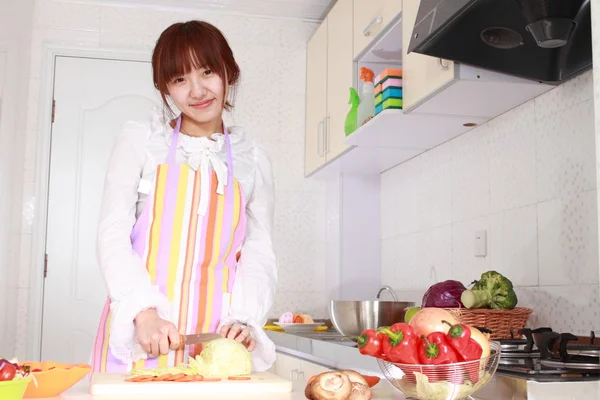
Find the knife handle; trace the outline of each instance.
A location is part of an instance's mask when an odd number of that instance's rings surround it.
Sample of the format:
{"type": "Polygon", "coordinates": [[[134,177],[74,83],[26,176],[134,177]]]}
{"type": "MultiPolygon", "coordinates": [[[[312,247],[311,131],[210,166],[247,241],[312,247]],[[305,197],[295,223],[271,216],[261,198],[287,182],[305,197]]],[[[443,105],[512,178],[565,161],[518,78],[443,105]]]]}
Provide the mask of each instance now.
{"type": "Polygon", "coordinates": [[[186,342],[185,335],[179,334],[180,343],[179,344],[179,348],[178,346],[177,350],[180,350],[184,348],[186,344],[185,344],[186,342]]]}

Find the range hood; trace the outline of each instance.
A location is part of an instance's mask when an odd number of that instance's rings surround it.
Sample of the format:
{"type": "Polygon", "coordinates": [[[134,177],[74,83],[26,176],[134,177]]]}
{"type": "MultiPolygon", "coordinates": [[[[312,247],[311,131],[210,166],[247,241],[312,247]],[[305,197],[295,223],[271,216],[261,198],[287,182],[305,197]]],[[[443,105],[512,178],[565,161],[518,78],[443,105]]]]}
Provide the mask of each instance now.
{"type": "Polygon", "coordinates": [[[470,65],[502,73],[547,83],[558,83],[592,67],[592,46],[590,0],[421,0],[408,52],[414,52],[470,65]]]}

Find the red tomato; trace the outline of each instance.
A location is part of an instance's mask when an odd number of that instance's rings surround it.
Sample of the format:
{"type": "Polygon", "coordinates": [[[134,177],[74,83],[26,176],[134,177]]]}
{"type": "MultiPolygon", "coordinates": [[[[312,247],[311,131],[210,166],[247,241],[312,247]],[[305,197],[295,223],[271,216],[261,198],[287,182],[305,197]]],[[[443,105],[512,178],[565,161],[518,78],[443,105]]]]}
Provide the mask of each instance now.
{"type": "Polygon", "coordinates": [[[2,359],[1,361],[0,359],[0,381],[9,381],[13,379],[15,377],[17,369],[14,365],[6,360],[2,359]]]}

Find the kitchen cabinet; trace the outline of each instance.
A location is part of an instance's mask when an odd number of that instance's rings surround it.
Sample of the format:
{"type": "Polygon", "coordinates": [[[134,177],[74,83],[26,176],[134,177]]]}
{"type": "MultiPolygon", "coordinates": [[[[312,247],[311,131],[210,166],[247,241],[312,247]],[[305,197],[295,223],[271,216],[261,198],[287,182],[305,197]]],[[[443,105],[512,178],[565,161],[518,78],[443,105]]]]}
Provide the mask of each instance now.
{"type": "Polygon", "coordinates": [[[275,364],[270,371],[274,373],[280,377],[292,381],[293,389],[295,391],[303,391],[310,377],[325,372],[332,370],[321,365],[286,354],[278,352],[277,351],[275,364]]]}
{"type": "Polygon", "coordinates": [[[489,120],[553,88],[553,86],[458,63],[416,53],[407,53],[421,0],[403,0],[402,17],[402,33],[403,103],[404,113],[415,113],[463,117],[466,123],[478,122],[467,120],[471,117],[481,118],[489,120]]]}
{"type": "Polygon", "coordinates": [[[402,0],[402,22],[403,70],[403,106],[406,111],[418,103],[424,100],[438,89],[448,84],[454,80],[455,75],[454,66],[454,62],[444,60],[420,54],[414,52],[409,54],[407,52],[416,20],[417,14],[419,8],[420,0],[402,0]]]}
{"type": "Polygon", "coordinates": [[[373,41],[390,23],[403,9],[403,0],[354,0],[354,4],[353,21],[354,25],[353,34],[354,41],[353,52],[353,56],[356,60],[373,41]]]}
{"type": "Polygon", "coordinates": [[[339,0],[329,13],[309,42],[307,48],[307,84],[306,105],[305,174],[309,175],[330,161],[334,159],[350,148],[345,143],[345,136],[344,129],[346,116],[349,110],[349,88],[353,86],[352,39],[352,15],[353,5],[352,0],[339,0]]]}
{"type": "Polygon", "coordinates": [[[305,140],[305,173],[308,174],[314,171],[323,165],[326,161],[324,145],[324,135],[327,100],[327,20],[326,18],[316,31],[314,35],[307,45],[307,72],[306,95],[305,140]]]}

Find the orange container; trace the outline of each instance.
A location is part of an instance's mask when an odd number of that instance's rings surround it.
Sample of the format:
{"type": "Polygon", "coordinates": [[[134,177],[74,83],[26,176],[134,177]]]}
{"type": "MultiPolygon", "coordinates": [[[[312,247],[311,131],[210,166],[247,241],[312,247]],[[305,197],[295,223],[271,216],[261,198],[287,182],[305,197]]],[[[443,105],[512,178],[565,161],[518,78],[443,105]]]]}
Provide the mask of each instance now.
{"type": "Polygon", "coordinates": [[[66,364],[46,361],[48,362],[20,362],[19,365],[26,365],[30,367],[31,373],[37,382],[37,387],[34,381],[30,382],[24,394],[24,398],[33,398],[56,397],[68,390],[87,375],[93,368],[87,364],[66,364]]]}

